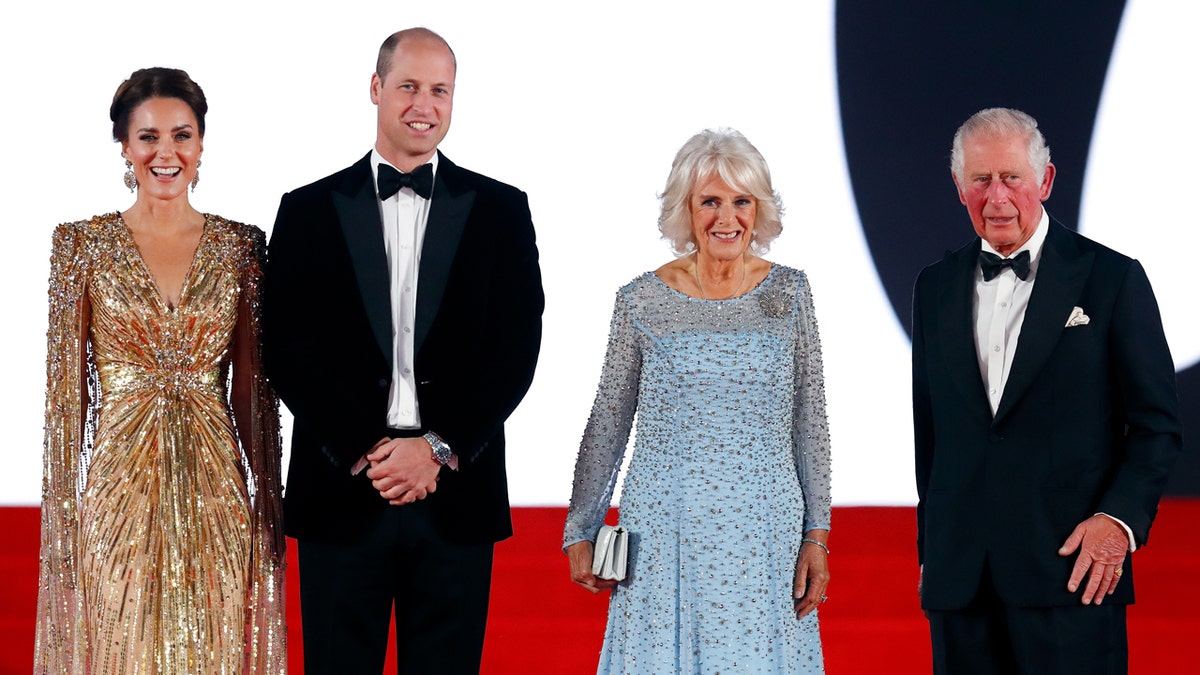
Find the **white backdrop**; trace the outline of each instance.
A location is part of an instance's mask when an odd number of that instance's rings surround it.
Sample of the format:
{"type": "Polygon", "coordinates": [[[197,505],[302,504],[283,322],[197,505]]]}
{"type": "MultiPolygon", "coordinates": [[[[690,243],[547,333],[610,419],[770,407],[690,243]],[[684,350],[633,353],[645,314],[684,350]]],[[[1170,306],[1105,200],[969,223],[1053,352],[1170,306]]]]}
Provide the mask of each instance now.
{"type": "MultiPolygon", "coordinates": [[[[453,128],[441,148],[457,163],[518,186],[528,192],[538,233],[547,299],[543,348],[535,385],[508,425],[512,500],[519,505],[566,504],[577,445],[595,391],[615,288],[671,257],[656,231],[657,200],[675,151],[691,134],[705,127],[732,126],[746,134],[766,156],[786,207],[784,231],[768,258],[807,270],[813,284],[823,341],[834,452],[835,504],[912,504],[909,344],[882,291],[858,224],[843,157],[835,86],[832,0],[790,3],[766,1],[610,2],[591,6],[552,2],[405,3],[345,0],[337,3],[210,2],[181,9],[78,2],[27,4],[0,29],[0,56],[7,93],[0,114],[9,152],[0,170],[8,232],[0,263],[0,285],[6,298],[0,348],[7,365],[0,389],[6,446],[0,477],[0,504],[36,504],[39,498],[45,338],[45,288],[51,231],[56,223],[129,207],[118,146],[110,141],[109,105],[114,88],[135,69],[156,64],[184,68],[205,89],[209,102],[202,180],[192,202],[199,208],[269,229],[281,194],[345,166],[367,153],[374,138],[374,111],[367,92],[378,44],[394,29],[423,24],[447,37],[459,60],[453,128]]],[[[1194,123],[1146,156],[1129,157],[1132,144],[1119,141],[1134,119],[1104,110],[1097,136],[1107,162],[1119,168],[1136,159],[1145,179],[1176,180],[1182,193],[1198,148],[1194,123]],[[1161,161],[1178,162],[1177,171],[1146,166],[1161,161]]],[[[1196,73],[1195,48],[1159,40],[1153,52],[1119,49],[1127,86],[1138,87],[1137,110],[1165,96],[1183,121],[1194,86],[1177,80],[1173,92],[1148,91],[1141,68],[1196,73]]],[[[1199,330],[1183,295],[1165,309],[1176,355],[1195,363],[1199,330]]],[[[1166,26],[1196,26],[1195,10],[1130,4],[1145,38],[1166,26]]],[[[1158,259],[1199,244],[1194,208],[1157,221],[1190,246],[1156,248],[1158,259]]],[[[1084,213],[1102,223],[1097,238],[1120,232],[1122,221],[1087,205],[1084,213]]],[[[1147,238],[1113,244],[1148,258],[1147,238]]],[[[1161,292],[1169,283],[1157,258],[1149,272],[1161,292]]],[[[1128,171],[1092,171],[1111,180],[1129,181],[1128,171]]],[[[1154,206],[1132,199],[1120,206],[1135,213],[1154,206]]],[[[1124,99],[1108,91],[1105,106],[1124,99]]],[[[971,233],[964,213],[963,240],[971,233]]]]}

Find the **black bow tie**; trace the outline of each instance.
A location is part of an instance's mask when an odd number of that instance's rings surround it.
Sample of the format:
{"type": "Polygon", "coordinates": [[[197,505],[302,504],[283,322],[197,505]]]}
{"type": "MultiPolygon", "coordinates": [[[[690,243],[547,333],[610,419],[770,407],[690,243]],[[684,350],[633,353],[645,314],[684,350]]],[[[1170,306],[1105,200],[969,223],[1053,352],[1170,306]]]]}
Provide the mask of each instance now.
{"type": "Polygon", "coordinates": [[[402,173],[390,165],[384,164],[378,164],[378,190],[380,199],[385,200],[396,194],[402,188],[407,187],[420,196],[426,199],[431,197],[433,190],[433,168],[431,164],[424,164],[416,168],[410,173],[402,173]]]}
{"type": "Polygon", "coordinates": [[[1019,279],[1026,280],[1030,271],[1030,254],[1027,249],[1012,258],[1002,258],[995,254],[984,251],[980,251],[979,260],[984,280],[989,281],[998,276],[1005,267],[1010,267],[1019,279]]]}

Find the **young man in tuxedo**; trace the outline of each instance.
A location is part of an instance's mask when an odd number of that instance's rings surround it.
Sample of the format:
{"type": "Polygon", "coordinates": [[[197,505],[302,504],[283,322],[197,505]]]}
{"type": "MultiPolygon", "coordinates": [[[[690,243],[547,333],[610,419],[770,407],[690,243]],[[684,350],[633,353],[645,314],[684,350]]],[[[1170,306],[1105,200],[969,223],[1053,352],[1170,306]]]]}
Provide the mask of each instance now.
{"type": "Polygon", "coordinates": [[[1072,675],[1127,672],[1125,607],[1134,601],[1132,553],[1145,544],[1168,475],[1182,447],[1173,365],[1150,284],[1139,263],[1054,223],[1041,205],[1049,196],[1056,170],[1034,118],[1011,109],[987,109],[971,117],[955,134],[951,174],[979,238],[922,271],[914,293],[913,376],[921,600],[930,622],[935,673],[1059,673],[1072,675]]]}
{"type": "Polygon", "coordinates": [[[271,238],[264,304],[265,354],[270,379],[295,419],[285,502],[286,532],[298,540],[306,673],[380,673],[394,606],[400,673],[478,673],[482,651],[494,543],[511,535],[503,425],[531,384],[540,343],[543,297],[533,225],[524,192],[455,165],[437,150],[451,123],[457,62],[448,44],[431,30],[416,28],[398,32],[383,42],[369,92],[377,111],[377,136],[373,149],[354,165],[283,196],[271,238]]]}

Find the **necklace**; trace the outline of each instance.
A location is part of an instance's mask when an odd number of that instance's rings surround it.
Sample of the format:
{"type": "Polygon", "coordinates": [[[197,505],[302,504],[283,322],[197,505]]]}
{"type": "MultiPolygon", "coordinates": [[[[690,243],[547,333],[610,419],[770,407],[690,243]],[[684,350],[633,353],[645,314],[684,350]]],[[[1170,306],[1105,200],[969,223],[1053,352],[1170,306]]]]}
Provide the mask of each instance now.
{"type": "MultiPolygon", "coordinates": [[[[745,285],[747,277],[747,265],[743,258],[743,267],[741,280],[734,292],[725,298],[718,299],[729,299],[740,295],[742,289],[745,285]]],[[[701,293],[702,298],[706,300],[710,299],[707,294],[700,279],[698,258],[692,274],[701,293]]]]}

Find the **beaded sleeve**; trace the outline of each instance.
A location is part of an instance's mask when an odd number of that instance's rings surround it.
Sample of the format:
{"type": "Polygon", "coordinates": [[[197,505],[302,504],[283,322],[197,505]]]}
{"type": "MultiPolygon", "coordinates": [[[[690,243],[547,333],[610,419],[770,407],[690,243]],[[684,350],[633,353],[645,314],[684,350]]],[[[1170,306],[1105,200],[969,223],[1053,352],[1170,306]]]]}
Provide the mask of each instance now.
{"type": "Polygon", "coordinates": [[[831,446],[825,399],[822,353],[812,294],[807,276],[801,272],[797,311],[797,332],[795,366],[793,440],[796,467],[805,501],[805,532],[814,529],[829,529],[831,518],[831,446]]]}
{"type": "Polygon", "coordinates": [[[563,543],[564,548],[579,541],[594,539],[609,508],[637,409],[639,384],[642,361],[632,304],[623,292],[619,292],[614,307],[607,350],[596,396],[578,453],[563,543]]]}
{"type": "Polygon", "coordinates": [[[281,445],[278,400],[263,373],[261,347],[261,284],[266,255],[265,235],[257,228],[245,226],[247,235],[241,258],[238,340],[235,370],[239,363],[250,371],[236,376],[232,392],[235,414],[249,415],[249,420],[239,420],[238,426],[244,453],[251,472],[250,481],[253,521],[253,569],[247,619],[247,673],[286,673],[287,662],[285,611],[285,542],[281,504],[281,445]]]}
{"type": "Polygon", "coordinates": [[[83,599],[77,576],[79,567],[79,502],[83,470],[90,451],[91,430],[95,427],[84,396],[88,382],[87,329],[85,322],[88,257],[85,244],[86,223],[61,224],[54,232],[49,283],[49,319],[47,335],[47,369],[43,461],[40,559],[34,673],[86,673],[87,657],[85,634],[80,625],[83,615],[83,599]]]}

